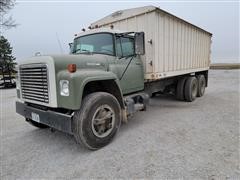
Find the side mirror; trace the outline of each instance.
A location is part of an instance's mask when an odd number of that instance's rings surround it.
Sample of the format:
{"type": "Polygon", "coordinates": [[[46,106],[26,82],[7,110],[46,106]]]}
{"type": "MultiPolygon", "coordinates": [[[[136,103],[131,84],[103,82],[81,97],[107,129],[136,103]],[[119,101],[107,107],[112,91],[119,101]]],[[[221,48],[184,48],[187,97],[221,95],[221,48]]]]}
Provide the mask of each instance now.
{"type": "Polygon", "coordinates": [[[70,54],[71,52],[72,54],[73,48],[73,43],[69,43],[70,54]]]}
{"type": "Polygon", "coordinates": [[[134,36],[135,44],[135,54],[138,55],[144,55],[145,53],[145,43],[144,32],[137,32],[137,34],[136,32],[134,36]]]}

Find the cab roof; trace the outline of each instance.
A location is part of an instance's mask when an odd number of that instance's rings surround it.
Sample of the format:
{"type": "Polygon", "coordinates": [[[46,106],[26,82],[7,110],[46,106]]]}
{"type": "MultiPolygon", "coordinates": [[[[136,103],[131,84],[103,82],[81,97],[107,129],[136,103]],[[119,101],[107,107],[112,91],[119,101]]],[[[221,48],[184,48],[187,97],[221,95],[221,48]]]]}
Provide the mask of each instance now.
{"type": "Polygon", "coordinates": [[[77,34],[76,36],[75,34],[75,38],[79,38],[78,37],[92,34],[99,33],[109,33],[113,34],[118,33],[125,33],[126,31],[115,30],[110,28],[94,28],[96,29],[92,29],[85,31],[82,32],[77,34]]]}

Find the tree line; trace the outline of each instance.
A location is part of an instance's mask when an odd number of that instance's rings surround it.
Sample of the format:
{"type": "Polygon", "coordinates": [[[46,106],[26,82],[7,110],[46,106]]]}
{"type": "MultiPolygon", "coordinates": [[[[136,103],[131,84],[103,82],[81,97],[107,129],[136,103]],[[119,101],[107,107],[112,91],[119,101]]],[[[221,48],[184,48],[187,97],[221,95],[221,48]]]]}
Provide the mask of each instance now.
{"type": "Polygon", "coordinates": [[[13,8],[15,4],[15,0],[0,0],[0,72],[2,75],[5,74],[11,75],[12,71],[13,73],[15,68],[16,63],[16,59],[12,54],[12,48],[8,40],[4,37],[3,32],[17,26],[17,25],[13,19],[12,16],[9,16],[9,11],[13,8]]]}

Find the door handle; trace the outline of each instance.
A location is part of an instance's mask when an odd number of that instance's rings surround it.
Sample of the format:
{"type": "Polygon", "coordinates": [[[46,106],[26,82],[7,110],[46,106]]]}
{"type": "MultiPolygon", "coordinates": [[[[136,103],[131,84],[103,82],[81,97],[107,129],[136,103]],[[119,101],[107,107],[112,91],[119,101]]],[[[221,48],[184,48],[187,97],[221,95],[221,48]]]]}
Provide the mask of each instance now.
{"type": "Polygon", "coordinates": [[[141,63],[139,62],[134,63],[137,65],[141,65],[141,63]]]}

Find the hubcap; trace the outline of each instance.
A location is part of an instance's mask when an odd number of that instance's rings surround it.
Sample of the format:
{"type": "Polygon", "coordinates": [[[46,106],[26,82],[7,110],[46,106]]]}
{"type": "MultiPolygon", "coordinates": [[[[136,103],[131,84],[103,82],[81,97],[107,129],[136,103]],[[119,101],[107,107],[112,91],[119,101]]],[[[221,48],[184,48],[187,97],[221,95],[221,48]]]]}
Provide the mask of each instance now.
{"type": "Polygon", "coordinates": [[[203,95],[205,90],[205,82],[203,81],[199,82],[201,83],[200,85],[201,91],[202,96],[203,95]]]}
{"type": "Polygon", "coordinates": [[[194,83],[193,82],[192,89],[192,96],[195,97],[196,97],[197,93],[197,85],[194,83]]]}
{"type": "Polygon", "coordinates": [[[105,104],[98,107],[95,112],[92,119],[92,130],[95,136],[102,138],[108,136],[112,131],[114,127],[115,121],[115,114],[113,110],[110,106],[105,104]]]}

